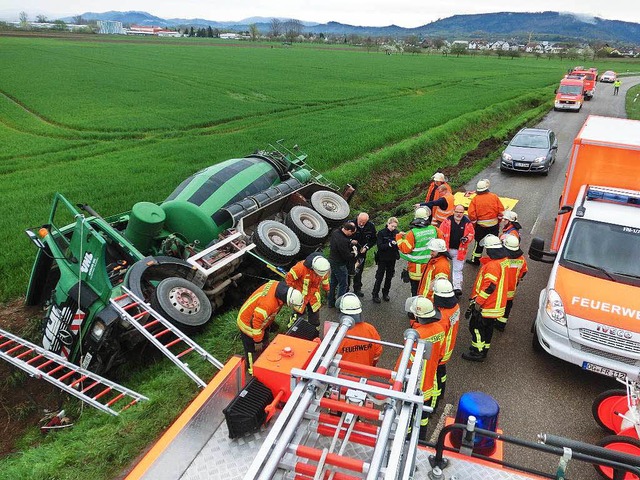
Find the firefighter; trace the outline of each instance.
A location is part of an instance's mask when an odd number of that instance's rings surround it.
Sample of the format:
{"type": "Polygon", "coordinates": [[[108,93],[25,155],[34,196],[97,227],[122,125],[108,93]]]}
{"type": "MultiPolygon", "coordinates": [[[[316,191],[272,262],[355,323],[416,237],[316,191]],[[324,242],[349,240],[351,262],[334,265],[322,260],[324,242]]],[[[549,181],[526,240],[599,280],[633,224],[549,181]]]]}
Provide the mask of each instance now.
{"type": "Polygon", "coordinates": [[[504,315],[507,299],[507,271],[510,266],[510,261],[506,250],[497,236],[489,234],[482,241],[482,246],[486,248],[488,257],[482,261],[482,265],[478,273],[472,294],[471,302],[465,315],[470,320],[469,327],[472,337],[471,345],[468,352],[462,353],[462,358],[469,361],[484,362],[490,347],[495,321],[504,315]]]}
{"type": "Polygon", "coordinates": [[[269,330],[273,323],[275,318],[285,303],[294,310],[300,312],[304,306],[304,298],[301,292],[288,286],[284,281],[271,280],[256,289],[240,308],[237,319],[237,324],[240,330],[247,363],[250,375],[252,371],[253,363],[269,343],[269,330]]]}
{"type": "Polygon", "coordinates": [[[513,303],[517,287],[528,271],[527,264],[524,254],[520,248],[520,240],[514,235],[507,235],[501,240],[507,251],[510,264],[507,270],[507,301],[504,314],[495,320],[494,329],[504,332],[506,325],[513,303]]]}
{"type": "Polygon", "coordinates": [[[353,293],[347,293],[338,299],[337,303],[341,314],[351,317],[355,323],[347,332],[347,335],[361,338],[357,340],[349,338],[345,338],[340,345],[337,352],[342,355],[342,360],[358,363],[371,366],[376,365],[382,353],[383,349],[382,344],[364,340],[369,339],[380,341],[381,337],[375,327],[362,319],[362,307],[360,299],[353,293]]]}
{"type": "Polygon", "coordinates": [[[485,179],[477,182],[476,189],[476,195],[471,201],[468,210],[468,215],[475,227],[475,236],[476,244],[471,259],[466,262],[476,265],[479,265],[483,249],[481,242],[486,235],[491,234],[497,237],[499,234],[499,224],[502,213],[505,209],[499,197],[495,194],[489,191],[489,180],[485,179]]]}
{"type": "MultiPolygon", "coordinates": [[[[329,289],[329,279],[330,265],[328,260],[319,252],[314,252],[307,256],[305,260],[297,262],[289,271],[284,279],[287,285],[300,291],[304,298],[304,304],[303,309],[307,314],[307,319],[309,323],[317,327],[319,326],[319,312],[321,305],[321,289],[328,293],[329,289]]],[[[294,314],[291,319],[289,327],[294,323],[298,314],[294,314]]]]}
{"type": "Polygon", "coordinates": [[[443,221],[439,227],[439,233],[446,243],[448,251],[452,258],[452,278],[454,290],[457,297],[462,296],[463,272],[464,263],[467,253],[468,247],[474,239],[475,230],[471,221],[465,214],[465,207],[459,204],[454,207],[453,215],[443,221]]]}
{"type": "Polygon", "coordinates": [[[520,239],[520,231],[522,227],[518,220],[518,215],[513,211],[509,210],[505,210],[502,214],[502,219],[500,223],[502,231],[502,235],[500,236],[513,235],[520,239]]]}
{"type": "MultiPolygon", "coordinates": [[[[440,312],[434,308],[433,303],[423,296],[415,296],[407,299],[405,303],[405,308],[411,320],[411,327],[417,331],[420,339],[430,343],[432,347],[430,357],[424,360],[422,375],[421,391],[422,391],[425,405],[431,405],[436,385],[436,372],[443,355],[445,342],[445,332],[440,322],[441,316],[440,312]]],[[[432,414],[423,411],[420,430],[420,439],[426,440],[428,422],[432,414]]],[[[415,358],[411,353],[410,362],[415,358]]],[[[398,359],[396,370],[398,366],[398,359]]]]}
{"type": "Polygon", "coordinates": [[[437,238],[438,232],[436,228],[428,223],[428,218],[430,214],[429,208],[421,207],[415,210],[414,219],[410,224],[411,228],[409,232],[401,232],[396,235],[396,239],[401,258],[408,261],[407,271],[411,285],[411,291],[413,296],[417,295],[418,288],[424,269],[430,258],[431,254],[427,246],[430,239],[437,238]]]}
{"type": "Polygon", "coordinates": [[[418,294],[424,296],[433,302],[433,283],[436,279],[441,278],[449,279],[451,275],[451,257],[447,250],[445,240],[438,238],[434,238],[428,242],[427,247],[431,252],[431,258],[427,264],[418,287],[418,294]]]}
{"type": "Polygon", "coordinates": [[[448,192],[452,193],[451,186],[447,183],[446,178],[442,172],[436,172],[433,176],[431,181],[428,187],[427,193],[425,198],[425,202],[428,202],[439,199],[439,194],[438,187],[444,185],[448,192]]]}
{"type": "Polygon", "coordinates": [[[438,400],[444,397],[447,375],[446,368],[446,364],[450,359],[455,346],[461,315],[458,300],[455,294],[453,286],[449,280],[442,278],[434,280],[433,287],[434,298],[433,303],[440,313],[441,317],[440,323],[445,331],[445,339],[442,358],[437,368],[436,375],[436,383],[431,405],[435,412],[437,406],[438,400]]]}
{"type": "Polygon", "coordinates": [[[453,214],[455,203],[455,199],[448,184],[442,184],[437,189],[438,195],[439,197],[435,200],[415,205],[416,209],[421,206],[430,208],[432,212],[432,225],[439,226],[442,222],[453,214]]]}

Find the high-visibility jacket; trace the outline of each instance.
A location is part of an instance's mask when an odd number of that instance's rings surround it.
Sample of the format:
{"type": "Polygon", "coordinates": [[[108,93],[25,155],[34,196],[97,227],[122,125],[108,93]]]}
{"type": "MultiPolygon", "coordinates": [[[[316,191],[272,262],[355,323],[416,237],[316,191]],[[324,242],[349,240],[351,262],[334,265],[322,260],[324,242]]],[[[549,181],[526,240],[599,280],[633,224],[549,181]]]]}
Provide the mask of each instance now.
{"type": "Polygon", "coordinates": [[[500,199],[496,194],[487,191],[476,194],[472,199],[468,208],[468,215],[471,221],[483,227],[490,227],[498,224],[501,214],[505,209],[505,208],[500,199]]]}
{"type": "MultiPolygon", "coordinates": [[[[376,365],[382,353],[383,349],[382,345],[370,341],[345,338],[341,343],[337,352],[342,355],[342,360],[372,366],[376,365]]],[[[381,338],[376,328],[372,325],[366,322],[359,322],[347,331],[347,335],[355,336],[379,341],[381,338]]]]}
{"type": "MultiPolygon", "coordinates": [[[[410,327],[417,331],[421,340],[424,340],[432,344],[431,356],[424,361],[420,383],[423,394],[423,398],[426,400],[431,398],[436,388],[436,375],[437,367],[441,360],[444,352],[445,338],[445,332],[440,322],[436,321],[426,324],[422,324],[417,321],[413,321],[410,327]]],[[[414,358],[413,352],[410,357],[409,367],[413,364],[414,358]]],[[[398,369],[400,356],[396,363],[396,370],[398,369]]]]}
{"type": "Polygon", "coordinates": [[[418,294],[426,297],[432,301],[434,293],[433,295],[432,282],[439,278],[444,278],[450,281],[451,273],[451,263],[448,257],[444,255],[438,255],[431,258],[426,267],[418,287],[418,294]]]}
{"type": "Polygon", "coordinates": [[[441,314],[441,319],[439,322],[445,331],[445,335],[444,350],[440,364],[446,364],[449,360],[455,347],[460,321],[461,313],[459,305],[457,304],[451,308],[445,308],[439,307],[438,309],[441,314]]]}
{"type": "MultiPolygon", "coordinates": [[[[463,237],[467,237],[467,242],[460,242],[457,255],[457,260],[463,260],[466,258],[468,247],[472,242],[475,234],[475,230],[472,223],[467,216],[467,221],[464,227],[463,237]]],[[[438,229],[441,237],[445,240],[447,249],[450,249],[450,241],[452,222],[455,222],[452,215],[441,223],[438,229]]]]}
{"type": "MultiPolygon", "coordinates": [[[[440,193],[437,190],[439,186],[432,180],[429,185],[425,199],[425,202],[436,200],[441,197],[440,193]]],[[[450,186],[447,182],[443,182],[442,185],[445,185],[449,194],[452,194],[452,190],[450,186]]]]}
{"type": "Polygon", "coordinates": [[[443,209],[435,205],[432,210],[432,223],[435,225],[439,225],[443,221],[453,214],[454,209],[455,205],[455,200],[453,194],[449,192],[444,195],[440,197],[445,198],[447,205],[446,209],[443,209]]]}
{"type": "Polygon", "coordinates": [[[510,259],[505,257],[500,259],[492,259],[486,258],[481,260],[481,266],[478,272],[471,298],[482,308],[481,315],[486,318],[498,318],[504,315],[507,299],[507,270],[510,266],[510,259]]]}
{"type": "Polygon", "coordinates": [[[276,289],[279,282],[272,280],[256,289],[240,308],[237,320],[237,324],[241,332],[253,338],[256,343],[262,342],[265,330],[271,325],[284,303],[276,297],[276,289]]]}
{"type": "Polygon", "coordinates": [[[513,235],[517,237],[519,239],[521,238],[519,230],[521,228],[517,228],[513,223],[509,222],[504,226],[503,231],[503,235],[513,235]]]}
{"type": "Polygon", "coordinates": [[[522,255],[518,257],[509,259],[510,264],[507,270],[507,299],[512,300],[515,296],[518,284],[522,278],[528,271],[527,264],[525,257],[522,255]]]}
{"type": "Polygon", "coordinates": [[[321,306],[321,299],[320,290],[321,288],[328,292],[329,290],[329,273],[322,277],[315,273],[313,269],[305,265],[306,260],[298,262],[290,269],[285,278],[286,284],[300,291],[304,298],[304,304],[310,306],[313,312],[317,312],[321,306]]]}
{"type": "Polygon", "coordinates": [[[434,226],[429,225],[424,227],[414,227],[407,233],[403,237],[400,233],[396,235],[397,244],[401,257],[408,261],[408,272],[411,280],[419,281],[422,277],[425,267],[431,256],[431,251],[426,247],[430,239],[438,238],[438,231],[434,226]]]}

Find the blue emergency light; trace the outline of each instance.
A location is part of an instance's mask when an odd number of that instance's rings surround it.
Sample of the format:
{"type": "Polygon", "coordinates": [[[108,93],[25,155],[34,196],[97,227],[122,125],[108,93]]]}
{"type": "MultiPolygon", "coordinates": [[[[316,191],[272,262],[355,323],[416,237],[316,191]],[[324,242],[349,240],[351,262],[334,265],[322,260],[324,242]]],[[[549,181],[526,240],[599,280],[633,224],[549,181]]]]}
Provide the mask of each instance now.
{"type": "MultiPolygon", "coordinates": [[[[473,415],[476,419],[476,427],[495,432],[497,431],[498,419],[500,409],[496,400],[489,395],[481,392],[466,392],[459,399],[455,423],[467,424],[468,418],[473,415]]],[[[488,456],[494,453],[496,449],[496,443],[495,439],[475,435],[474,442],[473,452],[482,455],[488,456]]],[[[462,436],[464,432],[457,430],[452,433],[450,438],[452,445],[456,448],[460,448],[462,436]]]]}
{"type": "Polygon", "coordinates": [[[594,186],[588,188],[587,193],[587,200],[594,201],[594,200],[627,205],[640,206],[640,196],[632,194],[631,192],[605,188],[593,187],[594,186]]]}

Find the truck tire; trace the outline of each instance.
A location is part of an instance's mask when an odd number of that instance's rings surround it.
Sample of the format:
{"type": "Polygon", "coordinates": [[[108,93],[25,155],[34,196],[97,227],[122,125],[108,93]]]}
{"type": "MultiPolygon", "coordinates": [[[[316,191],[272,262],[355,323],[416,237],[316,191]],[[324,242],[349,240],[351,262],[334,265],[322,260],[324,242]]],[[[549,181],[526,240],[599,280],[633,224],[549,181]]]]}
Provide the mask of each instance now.
{"type": "Polygon", "coordinates": [[[310,202],[313,208],[323,217],[324,217],[331,226],[335,226],[345,221],[350,216],[350,207],[346,200],[339,195],[333,192],[325,190],[321,190],[314,193],[311,197],[310,202]]]}
{"type": "Polygon", "coordinates": [[[285,223],[297,236],[302,244],[313,245],[320,243],[325,240],[329,233],[329,229],[327,224],[323,217],[317,212],[310,208],[303,206],[296,206],[292,208],[287,216],[285,223]]]}
{"type": "Polygon", "coordinates": [[[279,222],[272,220],[264,220],[257,225],[253,233],[252,240],[256,245],[258,252],[262,255],[269,261],[279,266],[288,265],[294,261],[300,250],[300,241],[293,231],[285,225],[279,222]]]}
{"type": "MultiPolygon", "coordinates": [[[[640,440],[630,436],[612,435],[604,438],[597,442],[596,445],[607,449],[613,452],[619,452],[634,456],[640,456],[640,440]]],[[[595,470],[599,473],[602,478],[609,479],[613,479],[614,477],[612,468],[594,464],[595,470]]],[[[626,473],[620,478],[627,479],[637,478],[636,476],[630,473],[626,473]]]]}
{"type": "Polygon", "coordinates": [[[196,331],[210,320],[212,313],[212,306],[207,296],[198,286],[187,280],[177,277],[171,277],[161,280],[158,284],[151,303],[154,309],[187,334],[196,331]]]}
{"type": "Polygon", "coordinates": [[[599,426],[608,432],[616,434],[622,429],[622,418],[615,413],[618,412],[626,415],[628,410],[627,397],[627,391],[624,389],[613,389],[600,393],[594,400],[592,404],[592,415],[599,426]]]}

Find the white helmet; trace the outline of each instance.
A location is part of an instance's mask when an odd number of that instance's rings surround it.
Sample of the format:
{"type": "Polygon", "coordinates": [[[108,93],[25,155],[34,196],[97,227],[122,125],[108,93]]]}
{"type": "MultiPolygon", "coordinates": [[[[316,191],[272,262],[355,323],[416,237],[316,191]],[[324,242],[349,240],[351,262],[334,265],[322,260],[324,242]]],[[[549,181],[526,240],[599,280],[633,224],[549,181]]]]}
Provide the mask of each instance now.
{"type": "Polygon", "coordinates": [[[414,215],[414,219],[426,219],[430,216],[431,212],[429,208],[427,207],[420,207],[415,210],[414,215]]]}
{"type": "Polygon", "coordinates": [[[445,278],[437,278],[433,283],[433,290],[434,294],[440,297],[449,298],[455,295],[452,283],[445,278]]]}
{"type": "Polygon", "coordinates": [[[432,302],[424,296],[420,295],[419,296],[411,297],[406,300],[405,305],[405,310],[413,314],[417,318],[432,318],[436,316],[438,312],[434,307],[432,302]]]}
{"type": "Polygon", "coordinates": [[[492,249],[501,248],[503,247],[502,243],[499,238],[495,235],[491,234],[487,234],[480,242],[480,245],[488,249],[492,249]]]}
{"type": "Polygon", "coordinates": [[[518,250],[520,246],[520,242],[518,238],[514,235],[509,234],[504,236],[502,242],[505,248],[512,251],[516,251],[518,250]]]}
{"type": "Polygon", "coordinates": [[[353,318],[354,322],[358,323],[362,321],[361,315],[362,309],[362,305],[360,299],[353,293],[347,293],[338,299],[338,306],[341,313],[350,317],[353,318]]]}
{"type": "Polygon", "coordinates": [[[299,290],[289,287],[287,293],[286,302],[288,306],[295,310],[299,312],[302,308],[304,304],[304,298],[302,294],[299,290]]]}
{"type": "Polygon", "coordinates": [[[312,261],[312,268],[315,273],[323,278],[330,270],[330,266],[329,262],[325,257],[321,256],[316,256],[312,261]]]}
{"type": "Polygon", "coordinates": [[[434,239],[430,239],[427,245],[427,249],[431,250],[432,252],[441,253],[447,251],[446,243],[445,240],[437,238],[432,238],[434,239]]]}
{"type": "Polygon", "coordinates": [[[476,191],[478,192],[482,192],[488,190],[490,185],[490,181],[487,179],[482,179],[484,180],[479,180],[476,185],[476,191]]]}
{"type": "Polygon", "coordinates": [[[514,211],[510,210],[505,210],[502,214],[503,218],[511,222],[517,222],[518,218],[518,216],[514,211]]]}
{"type": "Polygon", "coordinates": [[[443,173],[439,172],[437,172],[432,176],[433,181],[444,182],[446,181],[446,179],[443,173]]]}

